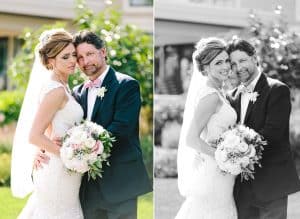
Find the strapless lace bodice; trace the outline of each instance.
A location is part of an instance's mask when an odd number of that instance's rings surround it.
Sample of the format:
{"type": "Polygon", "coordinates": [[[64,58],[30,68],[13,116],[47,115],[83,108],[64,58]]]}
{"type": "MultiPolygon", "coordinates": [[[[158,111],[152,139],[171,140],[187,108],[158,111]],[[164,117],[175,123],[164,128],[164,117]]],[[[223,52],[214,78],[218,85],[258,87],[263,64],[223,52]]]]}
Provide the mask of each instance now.
{"type": "MultiPolygon", "coordinates": [[[[46,152],[50,159],[48,164],[44,165],[42,169],[38,169],[33,172],[34,190],[25,207],[18,218],[21,219],[71,219],[83,219],[83,217],[79,199],[79,190],[81,182],[81,174],[69,173],[64,166],[60,158],[54,154],[46,152]]],[[[59,87],[63,87],[65,90],[68,97],[68,100],[62,109],[58,110],[55,114],[51,124],[51,136],[59,137],[63,137],[67,130],[83,119],[83,111],[81,107],[64,87],[61,83],[51,80],[44,85],[40,95],[40,101],[42,101],[46,94],[59,87]]]]}

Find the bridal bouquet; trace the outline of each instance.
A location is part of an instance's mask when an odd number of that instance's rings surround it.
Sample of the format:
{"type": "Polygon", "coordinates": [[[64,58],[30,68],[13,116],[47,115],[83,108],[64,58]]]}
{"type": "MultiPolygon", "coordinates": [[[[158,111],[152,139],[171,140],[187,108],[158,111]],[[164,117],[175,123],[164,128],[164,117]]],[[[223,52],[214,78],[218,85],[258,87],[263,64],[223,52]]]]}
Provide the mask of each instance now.
{"type": "Polygon", "coordinates": [[[89,121],[84,121],[82,124],[75,126],[68,130],[66,134],[63,139],[62,146],[60,150],[61,159],[68,170],[80,173],[88,172],[88,180],[91,176],[94,180],[97,176],[102,177],[103,167],[103,163],[109,165],[108,158],[111,153],[112,144],[115,140],[110,134],[110,133],[101,126],[89,121]]]}
{"type": "Polygon", "coordinates": [[[262,157],[262,152],[266,143],[263,139],[263,137],[252,129],[249,128],[243,125],[239,124],[225,131],[217,141],[217,148],[215,152],[215,158],[217,163],[219,167],[223,172],[228,173],[235,175],[241,174],[241,180],[245,179],[246,181],[250,178],[254,179],[254,165],[256,164],[261,168],[260,160],[262,157]]]}

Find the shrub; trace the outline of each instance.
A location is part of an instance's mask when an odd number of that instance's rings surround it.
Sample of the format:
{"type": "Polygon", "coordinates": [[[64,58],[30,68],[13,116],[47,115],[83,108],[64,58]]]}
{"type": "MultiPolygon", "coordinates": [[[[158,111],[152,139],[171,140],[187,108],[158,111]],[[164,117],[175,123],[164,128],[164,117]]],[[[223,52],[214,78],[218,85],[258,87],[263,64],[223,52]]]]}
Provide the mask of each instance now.
{"type": "Polygon", "coordinates": [[[23,103],[24,94],[23,92],[15,90],[16,91],[4,91],[0,92],[0,126],[3,126],[11,123],[12,122],[17,120],[21,109],[22,101],[23,103]]]}
{"type": "Polygon", "coordinates": [[[183,110],[184,112],[185,96],[183,95],[156,95],[155,98],[155,105],[154,109],[155,121],[154,120],[155,128],[155,145],[161,145],[161,134],[163,129],[165,125],[168,121],[175,121],[179,124],[183,123],[182,122],[183,110]]]}
{"type": "Polygon", "coordinates": [[[177,177],[177,150],[175,149],[169,149],[156,147],[155,150],[155,164],[154,173],[155,177],[161,178],[170,177],[177,177]]]}
{"type": "Polygon", "coordinates": [[[179,139],[180,135],[180,131],[181,127],[177,121],[169,121],[171,122],[167,122],[162,130],[161,137],[161,143],[162,147],[167,148],[174,148],[172,149],[178,148],[179,139]]]}
{"type": "Polygon", "coordinates": [[[0,154],[0,186],[8,186],[10,182],[10,165],[11,155],[10,155],[7,153],[2,153],[4,154],[0,154]]]}
{"type": "Polygon", "coordinates": [[[148,173],[151,179],[153,175],[153,139],[152,135],[146,135],[141,137],[141,147],[142,149],[144,162],[146,166],[148,173]]]}

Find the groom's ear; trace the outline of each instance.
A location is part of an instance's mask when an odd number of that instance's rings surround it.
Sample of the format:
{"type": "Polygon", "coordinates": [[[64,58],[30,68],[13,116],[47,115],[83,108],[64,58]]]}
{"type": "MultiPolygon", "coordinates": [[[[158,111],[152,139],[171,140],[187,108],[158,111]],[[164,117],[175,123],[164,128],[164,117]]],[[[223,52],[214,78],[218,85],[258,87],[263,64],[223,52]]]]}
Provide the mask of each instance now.
{"type": "Polygon", "coordinates": [[[107,59],[107,52],[105,47],[101,48],[100,47],[99,51],[101,55],[101,56],[105,58],[106,61],[107,59]]]}
{"type": "Polygon", "coordinates": [[[257,66],[259,66],[259,60],[256,54],[253,54],[255,55],[251,55],[253,56],[251,57],[254,63],[256,63],[257,66]]]}

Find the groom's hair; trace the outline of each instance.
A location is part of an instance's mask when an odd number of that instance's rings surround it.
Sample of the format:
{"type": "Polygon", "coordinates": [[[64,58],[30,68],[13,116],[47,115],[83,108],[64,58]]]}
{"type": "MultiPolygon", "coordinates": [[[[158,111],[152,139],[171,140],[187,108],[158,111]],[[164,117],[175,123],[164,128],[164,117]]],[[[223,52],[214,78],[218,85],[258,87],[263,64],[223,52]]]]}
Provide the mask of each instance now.
{"type": "Polygon", "coordinates": [[[95,46],[95,48],[100,49],[105,47],[104,41],[98,36],[94,33],[90,31],[86,30],[84,30],[75,34],[73,38],[73,43],[76,48],[79,44],[86,43],[91,44],[95,46]]]}
{"type": "Polygon", "coordinates": [[[238,50],[247,53],[247,55],[251,56],[256,55],[256,51],[254,46],[252,45],[247,41],[242,39],[236,38],[234,39],[228,43],[227,48],[227,52],[229,55],[233,52],[238,50]]]}

